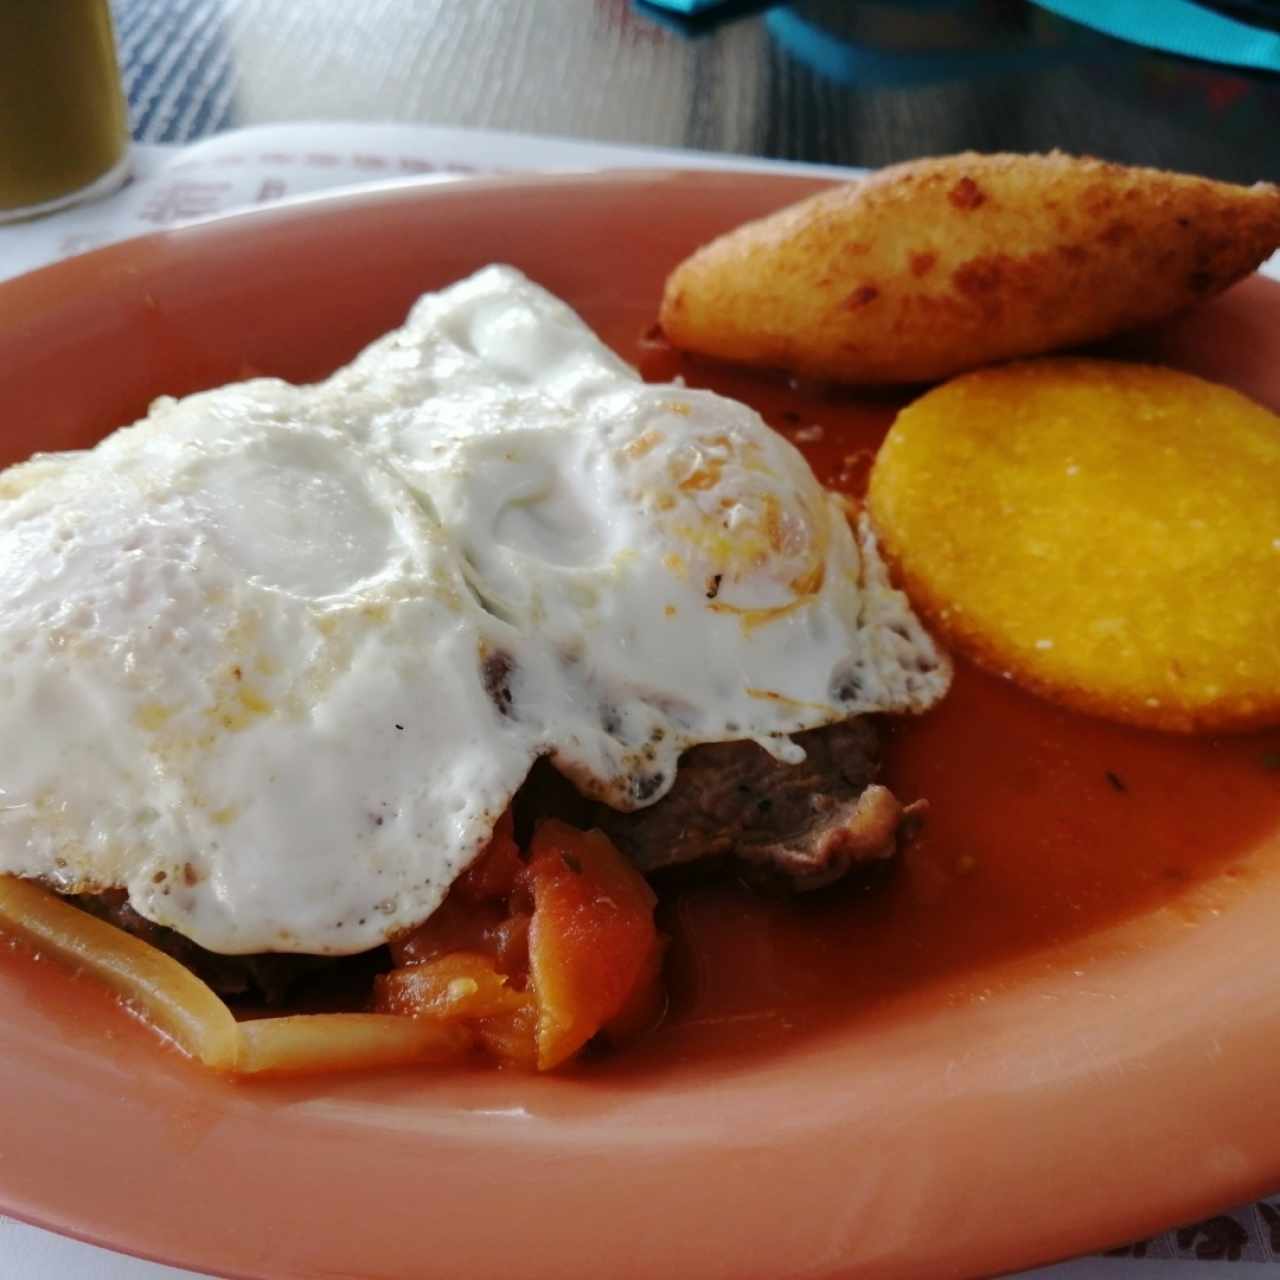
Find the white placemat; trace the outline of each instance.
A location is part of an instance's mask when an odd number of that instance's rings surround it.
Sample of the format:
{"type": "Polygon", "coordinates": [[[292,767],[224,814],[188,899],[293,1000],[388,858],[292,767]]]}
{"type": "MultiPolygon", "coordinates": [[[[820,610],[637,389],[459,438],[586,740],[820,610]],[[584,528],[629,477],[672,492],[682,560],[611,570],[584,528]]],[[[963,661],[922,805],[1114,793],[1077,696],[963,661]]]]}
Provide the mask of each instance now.
{"type": "MultiPolygon", "coordinates": [[[[0,280],[130,236],[321,191],[439,175],[510,171],[616,168],[694,168],[741,169],[849,177],[858,171],[690,151],[631,147],[492,131],[411,125],[325,124],[266,125],[224,133],[186,147],[138,146],[133,151],[133,180],[109,198],[38,220],[0,227],[0,280]]],[[[1280,1206],[1248,1206],[1139,1245],[1125,1257],[1092,1257],[1025,1273],[1021,1280],[1164,1280],[1246,1275],[1280,1259],[1280,1206]]],[[[105,1251],[0,1216],[0,1280],[187,1280],[195,1274],[105,1251]]],[[[1280,279],[1279,253],[1262,270],[1280,279]]]]}
{"type": "MultiPolygon", "coordinates": [[[[610,168],[708,168],[798,173],[847,178],[861,171],[828,166],[800,165],[718,153],[634,147],[493,131],[399,124],[324,124],[267,125],[227,132],[185,147],[138,145],[133,150],[133,180],[110,197],[42,219],[0,227],[0,279],[134,235],[312,193],[432,175],[444,176],[486,172],[610,168]]],[[[1262,269],[1280,279],[1279,253],[1262,269]]]]}
{"type": "Polygon", "coordinates": [[[804,166],[692,151],[621,146],[492,131],[396,124],[325,124],[268,125],[227,132],[185,147],[137,145],[133,151],[133,181],[109,197],[44,218],[0,228],[0,280],[120,239],[225,213],[324,191],[438,175],[443,177],[508,171],[631,168],[753,169],[845,177],[858,171],[819,166],[804,166]]]}

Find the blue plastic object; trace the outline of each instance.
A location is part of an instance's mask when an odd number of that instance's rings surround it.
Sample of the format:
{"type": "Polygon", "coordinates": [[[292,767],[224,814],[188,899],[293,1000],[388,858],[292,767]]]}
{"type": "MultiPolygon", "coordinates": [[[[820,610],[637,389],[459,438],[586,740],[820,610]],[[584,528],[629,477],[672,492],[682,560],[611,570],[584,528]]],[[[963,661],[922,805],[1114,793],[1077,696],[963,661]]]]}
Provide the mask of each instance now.
{"type": "MultiPolygon", "coordinates": [[[[1151,49],[1206,61],[1280,73],[1280,33],[1233,18],[1190,0],[1060,0],[1033,0],[1039,7],[1107,35],[1151,49]]],[[[734,9],[733,0],[642,0],[646,6],[690,17],[710,17],[712,9],[734,9]]],[[[835,38],[826,38],[823,49],[812,51],[823,61],[838,64],[837,76],[865,78],[867,67],[848,65],[850,57],[861,65],[865,53],[834,55],[835,38]]],[[[774,32],[794,41],[800,29],[812,30],[810,24],[782,3],[774,8],[769,20],[774,32]]],[[[901,0],[906,7],[947,7],[946,0],[901,0]]],[[[1263,13],[1268,10],[1256,0],[1241,0],[1263,13]]],[[[917,73],[904,71],[899,80],[909,83],[917,73]]]]}
{"type": "MultiPolygon", "coordinates": [[[[1015,44],[976,49],[901,51],[857,44],[812,22],[786,4],[769,11],[764,22],[771,36],[790,54],[835,82],[865,87],[878,86],[911,87],[1013,72],[1040,71],[1078,60],[1085,49],[1096,62],[1099,41],[1086,33],[1053,44],[1030,48],[1015,44]]],[[[912,7],[930,9],[971,6],[973,0],[911,0],[912,7]]]]}
{"type": "Polygon", "coordinates": [[[653,7],[665,9],[687,15],[691,15],[703,12],[722,5],[727,0],[645,0],[645,3],[653,7]]]}
{"type": "Polygon", "coordinates": [[[1116,2],[1112,0],[1034,0],[1040,7],[1119,39],[1153,49],[1212,62],[1274,72],[1280,71],[1280,33],[1250,25],[1186,0],[1147,0],[1143,3],[1116,2]]]}

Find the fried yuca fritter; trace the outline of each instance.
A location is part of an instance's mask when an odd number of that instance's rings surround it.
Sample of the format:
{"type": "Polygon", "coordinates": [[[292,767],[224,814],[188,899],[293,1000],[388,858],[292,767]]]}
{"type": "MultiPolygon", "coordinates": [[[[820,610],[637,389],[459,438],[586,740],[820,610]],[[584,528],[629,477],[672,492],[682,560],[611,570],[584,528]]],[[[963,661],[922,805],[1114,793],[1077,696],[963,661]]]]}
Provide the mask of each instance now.
{"type": "Polygon", "coordinates": [[[885,384],[942,378],[979,365],[1090,341],[1157,319],[1218,292],[1251,271],[1280,244],[1280,186],[1245,187],[1056,153],[1047,155],[965,154],[902,164],[813,197],[713,240],[676,268],[667,281],[660,319],[671,343],[698,353],[852,383],[885,384]]]}
{"type": "Polygon", "coordinates": [[[1116,720],[1174,731],[1240,730],[1280,722],[1280,418],[1232,390],[1170,369],[1099,360],[1056,358],[1016,363],[965,375],[929,392],[898,415],[873,468],[867,502],[883,548],[917,611],[959,652],[1057,702],[1116,720]]]}

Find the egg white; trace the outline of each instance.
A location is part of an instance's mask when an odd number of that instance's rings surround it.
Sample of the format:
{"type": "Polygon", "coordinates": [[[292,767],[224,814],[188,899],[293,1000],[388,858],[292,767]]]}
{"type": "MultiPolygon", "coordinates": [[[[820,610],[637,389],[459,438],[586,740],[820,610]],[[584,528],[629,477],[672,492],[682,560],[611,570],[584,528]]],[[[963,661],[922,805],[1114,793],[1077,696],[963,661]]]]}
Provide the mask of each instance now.
{"type": "Polygon", "coordinates": [[[538,755],[550,755],[582,788],[623,809],[654,802],[672,785],[680,751],[699,742],[751,738],[794,758],[788,734],[863,712],[921,710],[945,692],[949,668],[885,575],[866,527],[855,537],[840,501],[820,488],[802,457],[746,407],[704,391],[645,384],[564,305],[511,269],[493,267],[417,304],[406,323],[325,382],[304,388],[264,379],[155,404],[148,418],[85,453],[43,456],[0,475],[0,870],[45,879],[65,891],[124,886],[138,912],[216,951],[346,953],[371,947],[425,919],[478,850],[538,755]]]}

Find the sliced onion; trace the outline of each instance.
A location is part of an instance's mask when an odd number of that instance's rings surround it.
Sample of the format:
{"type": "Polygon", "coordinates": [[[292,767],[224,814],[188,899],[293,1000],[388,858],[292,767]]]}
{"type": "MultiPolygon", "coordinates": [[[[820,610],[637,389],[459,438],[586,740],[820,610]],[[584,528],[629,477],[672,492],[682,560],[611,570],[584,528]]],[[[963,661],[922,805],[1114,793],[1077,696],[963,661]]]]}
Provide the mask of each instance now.
{"type": "Polygon", "coordinates": [[[0,876],[0,929],[29,942],[36,950],[93,976],[126,1000],[142,1017],[172,1039],[184,1051],[217,1071],[235,1071],[239,1047],[239,1034],[235,1019],[223,1001],[203,982],[180,963],[144,941],[68,903],[36,883],[11,876],[0,876]]]}
{"type": "Polygon", "coordinates": [[[252,1076],[294,1074],[458,1062],[465,1058],[475,1043],[472,1034],[461,1025],[386,1014],[336,1013],[296,1015],[249,1021],[240,1024],[240,1050],[236,1072],[252,1076]]]}

